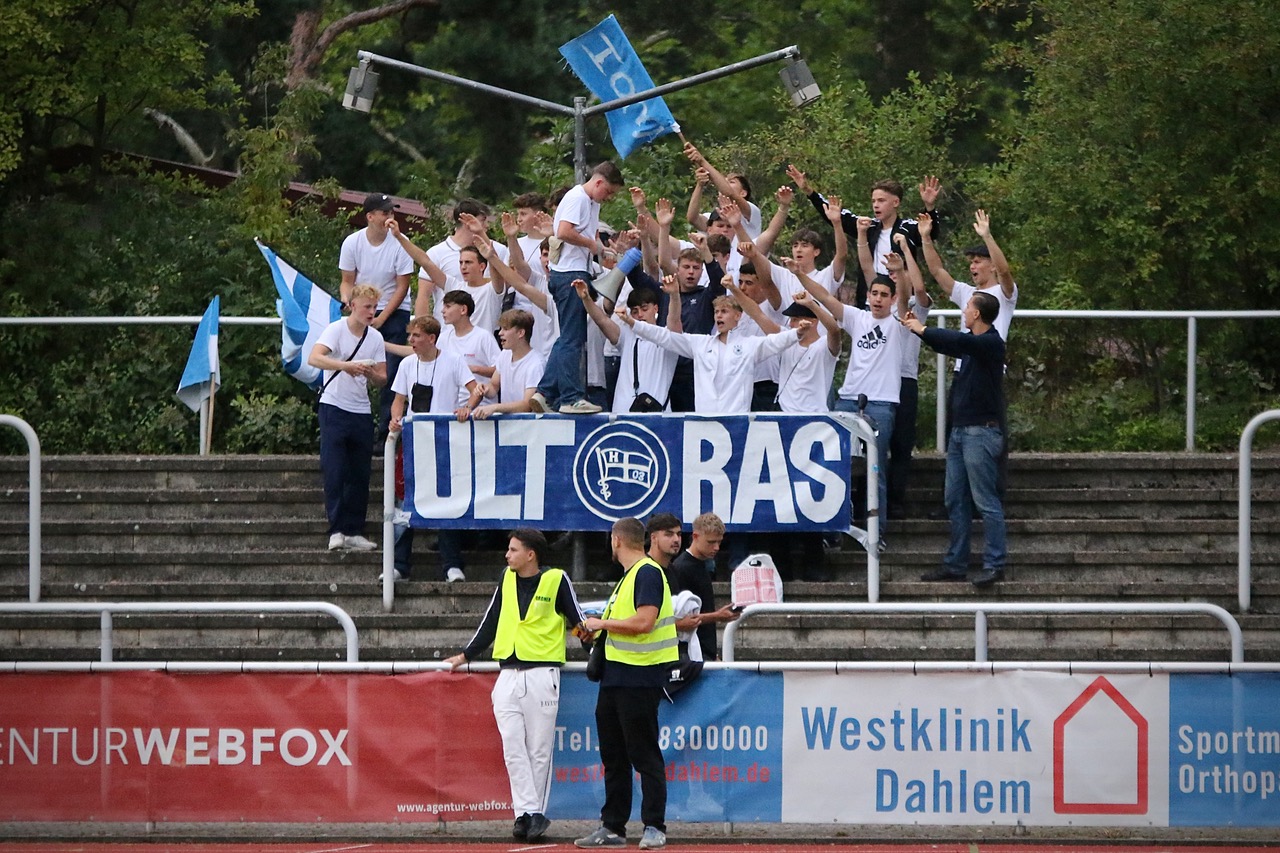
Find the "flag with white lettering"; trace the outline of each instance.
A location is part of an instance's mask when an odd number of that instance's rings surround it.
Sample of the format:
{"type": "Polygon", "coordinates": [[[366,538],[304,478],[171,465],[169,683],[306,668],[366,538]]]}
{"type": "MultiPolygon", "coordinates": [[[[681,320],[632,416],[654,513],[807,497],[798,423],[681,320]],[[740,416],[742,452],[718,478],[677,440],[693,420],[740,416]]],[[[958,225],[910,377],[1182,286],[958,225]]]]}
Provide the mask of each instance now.
{"type": "Polygon", "coordinates": [[[281,357],[285,372],[314,389],[320,389],[323,380],[322,372],[308,364],[306,359],[319,336],[328,325],[341,317],[341,303],[326,291],[300,272],[260,241],[254,240],[270,267],[279,298],[276,303],[277,311],[282,320],[282,336],[281,357]]]}
{"type": "MultiPolygon", "coordinates": [[[[651,89],[655,86],[614,16],[610,15],[593,29],[561,46],[560,51],[570,66],[591,92],[605,102],[651,89]]],[[[615,147],[624,160],[635,149],[680,129],[661,96],[607,112],[606,116],[615,147]]]]}

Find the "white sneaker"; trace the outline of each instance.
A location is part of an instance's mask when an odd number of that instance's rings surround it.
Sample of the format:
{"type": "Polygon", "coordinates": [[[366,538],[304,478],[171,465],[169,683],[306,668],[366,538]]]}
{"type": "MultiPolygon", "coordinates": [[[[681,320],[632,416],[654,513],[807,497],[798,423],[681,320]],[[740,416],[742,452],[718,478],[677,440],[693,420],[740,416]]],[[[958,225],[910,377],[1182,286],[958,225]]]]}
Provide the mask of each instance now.
{"type": "Polygon", "coordinates": [[[361,535],[355,535],[353,536],[347,536],[343,547],[348,550],[367,551],[377,550],[376,544],[361,535]]]}
{"type": "Polygon", "coordinates": [[[461,568],[455,567],[447,569],[446,576],[446,581],[450,583],[467,580],[464,572],[461,568]]]}
{"type": "Polygon", "coordinates": [[[328,546],[328,550],[332,551],[344,549],[346,539],[343,533],[338,532],[332,534],[329,539],[328,546]]]}
{"type": "Polygon", "coordinates": [[[601,407],[583,398],[574,403],[561,406],[558,410],[560,414],[576,415],[585,414],[596,414],[602,411],[601,407]]]}
{"type": "Polygon", "coordinates": [[[530,399],[530,408],[532,412],[540,414],[545,413],[549,410],[548,402],[545,396],[540,392],[535,391],[535,393],[530,399]]]}

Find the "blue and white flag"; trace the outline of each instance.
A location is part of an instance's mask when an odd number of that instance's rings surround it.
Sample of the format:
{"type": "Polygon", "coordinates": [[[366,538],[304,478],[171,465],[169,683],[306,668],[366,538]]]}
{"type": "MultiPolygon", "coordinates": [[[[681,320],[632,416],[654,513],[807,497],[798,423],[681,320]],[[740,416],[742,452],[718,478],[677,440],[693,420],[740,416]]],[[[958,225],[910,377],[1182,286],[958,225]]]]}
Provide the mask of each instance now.
{"type": "Polygon", "coordinates": [[[218,335],[220,298],[216,295],[209,305],[196,330],[193,346],[178,386],[175,396],[193,411],[199,411],[201,406],[220,386],[220,371],[218,347],[218,335]]]}
{"type": "Polygon", "coordinates": [[[326,291],[297,270],[262,242],[255,240],[270,268],[279,297],[276,303],[277,313],[282,319],[282,336],[281,357],[285,372],[314,389],[319,389],[323,381],[322,372],[307,363],[307,357],[323,330],[331,323],[341,317],[341,303],[326,291]]]}
{"type": "MultiPolygon", "coordinates": [[[[561,46],[560,51],[570,66],[591,92],[605,102],[654,88],[652,80],[614,17],[610,15],[593,29],[561,46]]],[[[679,127],[662,98],[657,97],[606,113],[613,142],[621,157],[626,158],[634,150],[666,134],[679,131],[679,127]]]]}

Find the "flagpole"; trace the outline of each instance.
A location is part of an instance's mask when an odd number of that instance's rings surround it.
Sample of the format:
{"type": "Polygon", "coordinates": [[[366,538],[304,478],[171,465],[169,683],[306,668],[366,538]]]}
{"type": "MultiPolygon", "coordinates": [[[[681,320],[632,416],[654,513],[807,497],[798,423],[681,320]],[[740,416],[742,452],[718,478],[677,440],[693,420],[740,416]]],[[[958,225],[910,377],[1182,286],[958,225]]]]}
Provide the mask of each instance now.
{"type": "Polygon", "coordinates": [[[210,374],[210,394],[205,403],[206,409],[204,410],[201,455],[207,455],[211,453],[213,434],[214,407],[217,385],[214,381],[214,375],[210,374]]]}

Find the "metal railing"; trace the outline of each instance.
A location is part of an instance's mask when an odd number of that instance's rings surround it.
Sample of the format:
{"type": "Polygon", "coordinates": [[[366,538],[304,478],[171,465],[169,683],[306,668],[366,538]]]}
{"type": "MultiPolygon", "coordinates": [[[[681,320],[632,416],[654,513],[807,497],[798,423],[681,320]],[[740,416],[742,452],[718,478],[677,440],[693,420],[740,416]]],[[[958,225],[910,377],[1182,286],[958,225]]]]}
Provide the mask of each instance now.
{"type": "Polygon", "coordinates": [[[106,602],[0,603],[0,613],[51,615],[69,613],[98,613],[100,617],[100,663],[113,663],[113,614],[162,613],[251,613],[297,613],[326,614],[334,617],[345,633],[347,663],[359,663],[358,633],[354,621],[346,611],[334,604],[320,601],[300,602],[143,602],[110,601],[106,602]]]}
{"type": "Polygon", "coordinates": [[[1251,516],[1252,510],[1252,443],[1258,429],[1265,423],[1280,419],[1280,410],[1270,410],[1259,414],[1250,420],[1242,432],[1239,444],[1238,505],[1238,602],[1241,613],[1248,612],[1251,602],[1252,566],[1251,516]]]}
{"type": "MultiPolygon", "coordinates": [[[[1038,319],[1186,320],[1187,326],[1186,384],[1184,390],[1186,405],[1185,450],[1189,452],[1195,450],[1196,396],[1197,321],[1201,319],[1280,319],[1280,310],[1220,311],[1216,310],[1148,311],[1102,310],[1068,310],[1031,309],[1016,311],[1014,320],[1038,319]]],[[[947,418],[946,405],[946,377],[949,372],[946,367],[946,356],[937,355],[937,366],[935,413],[935,446],[940,450],[945,447],[947,418]]],[[[930,317],[936,317],[938,328],[946,328],[948,317],[961,317],[961,312],[956,309],[930,310],[930,317]]]]}
{"type": "Polygon", "coordinates": [[[1099,603],[1024,603],[975,602],[971,603],[900,603],[878,604],[822,603],[765,603],[748,605],[738,620],[727,624],[723,636],[723,658],[727,663],[734,660],[736,635],[751,616],[779,614],[867,614],[874,615],[907,614],[945,615],[958,614],[974,614],[975,664],[986,664],[988,656],[987,614],[1151,614],[1212,616],[1222,623],[1230,636],[1230,662],[1237,665],[1244,662],[1243,635],[1239,624],[1229,612],[1219,606],[1207,603],[1143,603],[1121,604],[1099,603]]]}
{"type": "MultiPolygon", "coordinates": [[[[1205,310],[1156,311],[1027,309],[1018,311],[1015,316],[1016,320],[1050,319],[1185,320],[1187,325],[1186,383],[1183,396],[1186,403],[1186,451],[1195,450],[1198,321],[1209,319],[1280,319],[1280,310],[1251,310],[1239,311],[1205,310]]],[[[166,316],[144,317],[111,316],[107,317],[0,317],[0,326],[50,325],[198,325],[202,316],[166,316]]],[[[935,446],[940,449],[945,446],[946,414],[946,357],[938,355],[937,362],[935,418],[935,446]]],[[[221,325],[280,326],[280,317],[222,317],[219,321],[221,325]]],[[[930,312],[939,328],[946,328],[948,318],[958,318],[962,312],[953,308],[936,308],[930,312]]]]}
{"type": "Polygon", "coordinates": [[[0,426],[12,426],[22,434],[28,444],[29,466],[28,500],[29,506],[29,599],[32,603],[39,602],[41,594],[42,515],[41,500],[42,489],[41,466],[42,459],[39,439],[33,428],[24,420],[15,415],[0,415],[0,426]]]}

